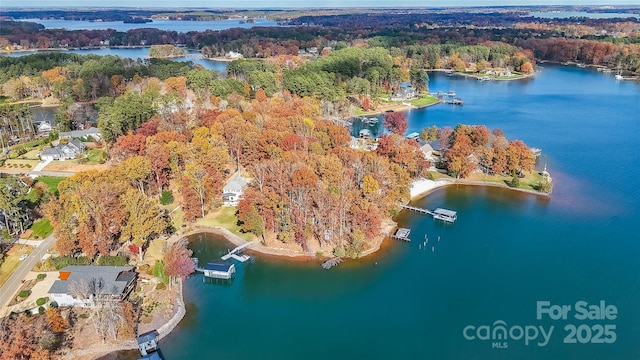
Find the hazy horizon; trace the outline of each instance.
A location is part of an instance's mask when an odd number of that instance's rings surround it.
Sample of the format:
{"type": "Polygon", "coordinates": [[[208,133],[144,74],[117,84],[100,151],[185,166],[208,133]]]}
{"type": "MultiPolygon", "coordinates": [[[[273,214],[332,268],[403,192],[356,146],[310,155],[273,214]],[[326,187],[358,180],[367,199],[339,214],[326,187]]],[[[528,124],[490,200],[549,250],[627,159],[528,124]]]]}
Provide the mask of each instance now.
{"type": "Polygon", "coordinates": [[[232,9],[255,8],[262,8],[266,9],[277,8],[368,8],[382,7],[389,8],[436,7],[465,7],[488,6],[616,6],[639,5],[637,0],[608,1],[598,0],[561,0],[540,2],[533,0],[521,0],[517,1],[503,0],[488,1],[484,0],[472,0],[430,1],[410,0],[403,2],[401,7],[396,0],[351,0],[347,6],[343,0],[238,0],[231,2],[219,2],[203,0],[138,0],[133,2],[129,0],[112,0],[107,7],[104,1],[98,0],[58,0],[54,4],[40,0],[3,0],[1,8],[18,7],[23,8],[227,8],[232,9]]]}

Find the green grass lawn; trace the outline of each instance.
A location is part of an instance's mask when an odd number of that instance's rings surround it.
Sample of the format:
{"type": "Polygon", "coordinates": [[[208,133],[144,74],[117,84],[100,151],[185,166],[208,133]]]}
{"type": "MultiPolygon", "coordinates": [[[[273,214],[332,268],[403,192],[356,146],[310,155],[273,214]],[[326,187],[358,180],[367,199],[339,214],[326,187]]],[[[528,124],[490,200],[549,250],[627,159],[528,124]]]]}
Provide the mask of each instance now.
{"type": "Polygon", "coordinates": [[[17,269],[21,262],[18,258],[23,254],[27,254],[32,252],[33,247],[25,245],[20,245],[16,244],[9,250],[5,256],[4,261],[0,267],[0,286],[2,286],[15,271],[17,269]]]}
{"type": "MultiPolygon", "coordinates": [[[[529,174],[525,174],[525,177],[519,179],[519,184],[518,188],[522,189],[531,190],[538,190],[537,186],[542,180],[542,175],[538,171],[534,171],[529,174]]],[[[511,176],[496,175],[478,174],[474,174],[468,178],[471,180],[480,181],[504,185],[508,182],[512,180],[511,176]]]]}
{"type": "Polygon", "coordinates": [[[237,225],[236,208],[232,207],[224,206],[217,210],[216,212],[208,214],[205,218],[198,220],[197,223],[202,225],[209,226],[219,226],[227,229],[247,241],[251,241],[254,239],[254,235],[250,233],[244,233],[240,231],[240,226],[237,225]]]}
{"type": "Polygon", "coordinates": [[[46,184],[48,186],[49,190],[50,193],[55,194],[58,192],[57,187],[60,182],[65,179],[65,177],[47,176],[39,176],[37,179],[38,182],[42,182],[46,184]]]}
{"type": "Polygon", "coordinates": [[[38,239],[43,239],[50,235],[53,231],[53,228],[48,219],[44,218],[35,222],[31,227],[32,233],[32,237],[38,239]]]}
{"type": "Polygon", "coordinates": [[[424,93],[420,98],[411,100],[408,102],[412,105],[417,107],[421,107],[433,104],[438,102],[438,99],[432,96],[427,93],[424,93]]]}
{"type": "Polygon", "coordinates": [[[108,155],[105,151],[98,149],[91,149],[93,150],[89,150],[87,154],[81,159],[80,163],[82,164],[89,165],[93,165],[102,164],[107,160],[108,156],[108,155]]]}

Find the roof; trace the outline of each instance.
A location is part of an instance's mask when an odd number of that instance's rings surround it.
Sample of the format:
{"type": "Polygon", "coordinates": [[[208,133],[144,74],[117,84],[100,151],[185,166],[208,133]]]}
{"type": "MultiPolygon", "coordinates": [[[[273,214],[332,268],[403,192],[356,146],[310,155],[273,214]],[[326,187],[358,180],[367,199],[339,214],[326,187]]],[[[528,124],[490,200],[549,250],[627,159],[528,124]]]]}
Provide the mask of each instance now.
{"type": "Polygon", "coordinates": [[[61,156],[61,155],[60,151],[56,148],[47,148],[43,150],[40,155],[54,155],[61,156]]]}
{"type": "Polygon", "coordinates": [[[226,262],[210,262],[209,264],[208,262],[204,268],[205,270],[222,271],[227,272],[232,268],[233,264],[226,262]]]}
{"type": "Polygon", "coordinates": [[[81,149],[86,147],[83,142],[77,139],[74,139],[69,142],[69,143],[74,145],[81,149]]]}
{"type": "Polygon", "coordinates": [[[432,146],[428,143],[425,143],[421,148],[422,151],[426,154],[433,151],[433,150],[432,146]]]}
{"type": "Polygon", "coordinates": [[[94,127],[90,127],[89,129],[72,131],[68,132],[61,132],[59,133],[59,137],[63,138],[68,137],[74,138],[81,137],[85,137],[89,135],[100,134],[100,130],[94,127]]]}
{"type": "Polygon", "coordinates": [[[247,184],[247,182],[243,176],[241,175],[239,171],[236,171],[227,182],[224,186],[223,191],[224,193],[237,192],[241,192],[247,184]]]}
{"type": "Polygon", "coordinates": [[[411,139],[417,139],[419,137],[419,133],[417,132],[413,132],[411,133],[406,136],[406,138],[411,139]]]}
{"type": "Polygon", "coordinates": [[[137,343],[140,344],[154,340],[158,338],[159,334],[157,330],[153,330],[142,334],[137,337],[136,338],[137,343]]]}
{"type": "Polygon", "coordinates": [[[456,216],[457,212],[455,211],[450,210],[446,209],[438,208],[433,212],[436,214],[444,215],[445,216],[452,217],[456,216]]]}
{"type": "Polygon", "coordinates": [[[130,282],[136,279],[137,273],[133,272],[134,267],[130,266],[68,266],[60,270],[61,273],[69,273],[67,280],[56,280],[47,293],[64,294],[69,294],[68,288],[71,283],[80,282],[90,283],[94,279],[101,279],[104,283],[102,294],[121,294],[130,282]],[[130,272],[130,274],[121,274],[124,272],[130,272]]]}

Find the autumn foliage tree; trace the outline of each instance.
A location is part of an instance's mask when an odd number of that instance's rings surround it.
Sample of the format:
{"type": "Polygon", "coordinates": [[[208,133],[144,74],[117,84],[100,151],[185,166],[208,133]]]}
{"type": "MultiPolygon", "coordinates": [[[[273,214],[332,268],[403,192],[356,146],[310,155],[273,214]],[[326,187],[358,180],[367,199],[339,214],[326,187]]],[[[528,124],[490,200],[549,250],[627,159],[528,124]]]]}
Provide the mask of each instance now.
{"type": "Polygon", "coordinates": [[[170,244],[166,250],[163,258],[165,274],[170,277],[172,283],[175,283],[178,279],[183,280],[194,271],[195,267],[194,261],[191,258],[193,252],[186,247],[186,243],[180,241],[170,244]]]}
{"type": "Polygon", "coordinates": [[[385,127],[391,132],[398,135],[402,136],[406,131],[408,129],[408,125],[405,113],[403,112],[386,112],[384,116],[383,122],[385,127]]]}

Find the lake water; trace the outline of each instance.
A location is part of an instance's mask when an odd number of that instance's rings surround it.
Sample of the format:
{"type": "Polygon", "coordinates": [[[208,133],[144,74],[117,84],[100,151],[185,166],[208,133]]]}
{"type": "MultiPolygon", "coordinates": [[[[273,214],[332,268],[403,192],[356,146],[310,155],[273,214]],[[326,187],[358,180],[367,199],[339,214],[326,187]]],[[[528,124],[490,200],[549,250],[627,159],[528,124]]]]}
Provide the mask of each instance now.
{"type": "Polygon", "coordinates": [[[584,17],[592,19],[602,19],[621,18],[625,19],[631,17],[638,19],[640,19],[640,15],[636,14],[626,13],[596,13],[588,12],[566,11],[560,11],[556,12],[530,12],[527,16],[550,19],[555,18],[564,19],[562,18],[580,17],[584,17]]]}
{"type": "MultiPolygon", "coordinates": [[[[82,55],[94,54],[102,56],[113,55],[123,58],[140,59],[144,59],[149,57],[149,47],[141,47],[139,48],[106,48],[84,49],[63,50],[66,51],[82,55]]],[[[169,60],[182,62],[191,61],[197,64],[202,65],[205,69],[214,70],[224,73],[226,72],[227,62],[212,60],[201,57],[199,52],[190,49],[188,56],[183,57],[171,58],[169,60]]],[[[18,57],[41,52],[28,51],[30,52],[18,52],[7,54],[0,54],[1,56],[18,57]]],[[[42,51],[46,53],[50,51],[42,51]]]]}
{"type": "Polygon", "coordinates": [[[95,30],[114,29],[121,32],[125,32],[132,29],[145,28],[156,28],[161,30],[181,32],[213,30],[223,30],[233,28],[250,28],[256,26],[278,26],[277,22],[264,19],[255,19],[255,23],[250,23],[244,22],[238,19],[228,20],[204,21],[195,21],[153,20],[153,22],[141,24],[125,23],[121,21],[111,21],[97,22],[85,21],[63,20],[21,19],[19,21],[25,21],[39,23],[43,25],[48,29],[85,30],[95,30]]]}
{"type": "MultiPolygon", "coordinates": [[[[551,198],[486,187],[454,186],[438,190],[413,203],[428,208],[444,207],[458,211],[458,222],[447,225],[413,213],[403,213],[396,219],[400,227],[411,227],[411,242],[386,241],[381,252],[361,260],[348,261],[328,271],[315,262],[303,263],[287,262],[259,256],[246,264],[237,264],[238,272],[231,283],[205,283],[201,274],[192,276],[185,282],[186,317],[160,345],[167,359],[327,359],[586,359],[639,359],[640,304],[640,195],[638,179],[640,175],[640,84],[616,81],[611,76],[580,68],[548,66],[533,79],[508,82],[486,82],[432,74],[430,83],[431,91],[455,90],[465,101],[464,106],[441,105],[409,112],[410,132],[428,125],[485,124],[490,128],[500,127],[509,138],[517,138],[544,150],[538,167],[546,163],[556,185],[551,198]],[[609,306],[609,318],[594,320],[576,318],[578,301],[609,306]],[[537,319],[538,301],[570,306],[566,319],[551,319],[545,312],[537,319]],[[495,339],[501,334],[481,325],[498,326],[501,319],[509,330],[508,339],[484,340],[486,332],[495,339]],[[519,329],[526,330],[532,340],[525,342],[519,329]],[[580,330],[571,337],[571,325],[580,330]],[[549,335],[545,343],[540,327],[549,335]]],[[[192,237],[191,246],[202,264],[214,260],[232,247],[219,238],[203,236],[192,237]]]]}

